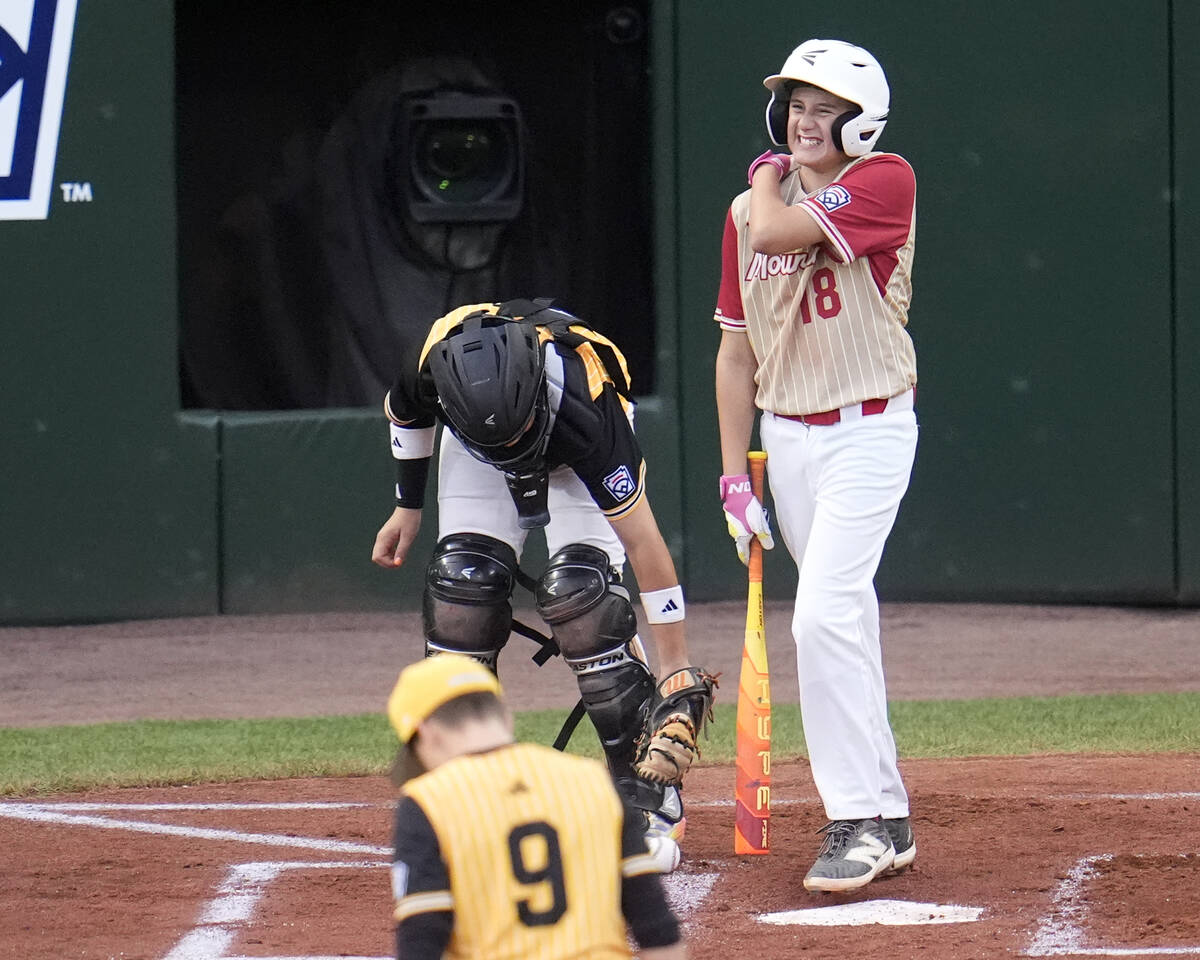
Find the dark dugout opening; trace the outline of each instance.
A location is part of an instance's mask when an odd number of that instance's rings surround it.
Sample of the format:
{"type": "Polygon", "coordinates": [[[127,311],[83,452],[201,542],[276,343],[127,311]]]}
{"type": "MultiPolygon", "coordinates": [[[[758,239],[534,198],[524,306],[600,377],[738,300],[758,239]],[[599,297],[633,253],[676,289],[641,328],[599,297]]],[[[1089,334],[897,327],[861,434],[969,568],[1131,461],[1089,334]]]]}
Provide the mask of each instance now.
{"type": "Polygon", "coordinates": [[[648,3],[509,4],[468,0],[438,8],[391,2],[256,4],[223,0],[176,0],[176,45],[181,392],[185,408],[264,410],[377,405],[393,379],[396,363],[422,340],[430,322],[456,304],[548,295],[614,339],[627,355],[638,394],[654,392],[648,3]]]}

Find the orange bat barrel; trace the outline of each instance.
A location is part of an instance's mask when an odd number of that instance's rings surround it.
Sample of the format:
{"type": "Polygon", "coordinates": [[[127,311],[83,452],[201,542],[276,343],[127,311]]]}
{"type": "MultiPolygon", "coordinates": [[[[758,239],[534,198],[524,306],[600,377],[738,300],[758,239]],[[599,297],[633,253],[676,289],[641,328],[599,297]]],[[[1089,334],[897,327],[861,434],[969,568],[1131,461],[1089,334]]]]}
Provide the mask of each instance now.
{"type": "MultiPolygon", "coordinates": [[[[765,854],[769,852],[771,703],[764,623],[762,583],[762,548],[756,537],[750,543],[748,600],[737,709],[734,853],[739,854],[765,854]]],[[[761,503],[763,498],[766,452],[752,451],[748,455],[752,491],[761,503]]]]}

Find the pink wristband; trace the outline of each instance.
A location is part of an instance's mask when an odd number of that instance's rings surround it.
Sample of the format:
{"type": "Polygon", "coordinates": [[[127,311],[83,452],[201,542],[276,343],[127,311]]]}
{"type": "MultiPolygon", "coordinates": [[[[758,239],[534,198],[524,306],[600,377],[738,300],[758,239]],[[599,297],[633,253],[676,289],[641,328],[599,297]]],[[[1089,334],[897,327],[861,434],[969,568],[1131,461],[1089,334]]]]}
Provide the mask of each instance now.
{"type": "Polygon", "coordinates": [[[765,164],[773,166],[777,171],[780,181],[790,173],[792,159],[790,155],[774,153],[768,150],[751,162],[747,172],[748,181],[752,186],[754,174],[757,168],[765,164]]]}

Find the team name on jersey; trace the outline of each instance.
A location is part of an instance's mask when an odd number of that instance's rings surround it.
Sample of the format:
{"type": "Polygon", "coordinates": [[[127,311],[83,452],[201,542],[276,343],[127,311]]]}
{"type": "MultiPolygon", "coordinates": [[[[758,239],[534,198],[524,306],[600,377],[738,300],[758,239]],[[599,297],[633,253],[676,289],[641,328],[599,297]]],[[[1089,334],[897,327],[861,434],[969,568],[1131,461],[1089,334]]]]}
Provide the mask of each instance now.
{"type": "Polygon", "coordinates": [[[752,260],[746,271],[744,281],[763,280],[773,277],[791,275],[814,264],[818,255],[818,247],[808,248],[808,250],[785,254],[769,255],[759,252],[755,252],[752,260]]]}

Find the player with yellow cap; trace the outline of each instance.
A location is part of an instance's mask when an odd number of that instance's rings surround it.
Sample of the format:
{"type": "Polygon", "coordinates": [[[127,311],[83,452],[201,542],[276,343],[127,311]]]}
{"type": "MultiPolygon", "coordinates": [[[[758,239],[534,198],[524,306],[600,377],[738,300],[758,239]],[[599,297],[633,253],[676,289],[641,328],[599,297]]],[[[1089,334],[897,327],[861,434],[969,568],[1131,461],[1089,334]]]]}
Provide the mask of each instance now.
{"type": "Polygon", "coordinates": [[[391,777],[402,790],[395,817],[395,854],[392,871],[398,956],[403,960],[445,958],[556,960],[630,958],[627,926],[646,960],[684,960],[686,953],[677,921],[666,900],[659,875],[676,867],[680,849],[668,838],[644,836],[644,820],[622,803],[606,767],[600,762],[513,740],[513,722],[496,675],[476,661],[454,653],[423,659],[402,671],[387,704],[388,718],[401,743],[391,777]]]}

